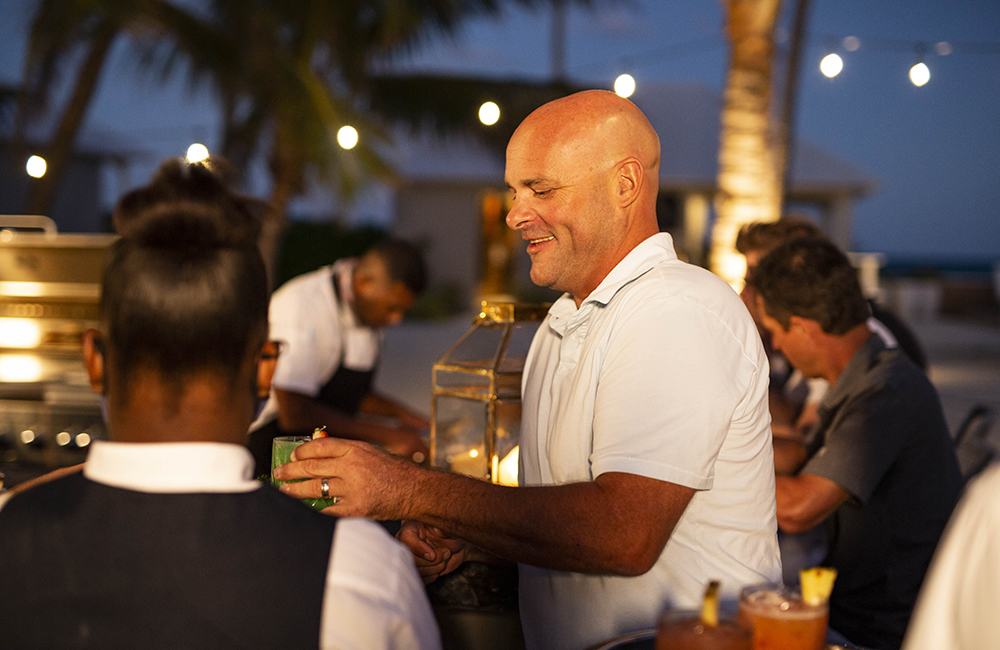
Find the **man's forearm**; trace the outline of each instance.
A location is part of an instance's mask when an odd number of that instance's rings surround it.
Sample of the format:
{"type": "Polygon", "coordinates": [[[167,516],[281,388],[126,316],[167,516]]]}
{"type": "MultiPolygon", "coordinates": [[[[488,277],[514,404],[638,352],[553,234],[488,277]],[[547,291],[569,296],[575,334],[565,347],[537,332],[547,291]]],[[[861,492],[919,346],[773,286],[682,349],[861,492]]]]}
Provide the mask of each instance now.
{"type": "Polygon", "coordinates": [[[652,479],[624,474],[605,474],[595,482],[545,487],[511,488],[442,472],[422,472],[412,501],[405,505],[405,517],[433,525],[501,558],[551,569],[613,575],[638,575],[647,571],[659,556],[693,491],[679,487],[668,496],[646,482],[663,483],[652,479]],[[662,504],[662,508],[651,507],[652,503],[662,504]]]}

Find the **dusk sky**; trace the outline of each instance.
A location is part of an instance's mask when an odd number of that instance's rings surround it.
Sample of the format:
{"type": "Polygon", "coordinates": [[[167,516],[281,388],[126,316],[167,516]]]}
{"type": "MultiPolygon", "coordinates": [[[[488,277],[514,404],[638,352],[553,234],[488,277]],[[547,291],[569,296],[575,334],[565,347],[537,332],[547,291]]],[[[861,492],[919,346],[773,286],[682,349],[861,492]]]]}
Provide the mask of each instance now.
{"type": "MultiPolygon", "coordinates": [[[[812,0],[808,44],[802,64],[796,134],[863,170],[877,180],[878,191],[855,206],[854,250],[886,252],[890,257],[1000,259],[1000,4],[992,0],[812,0]],[[844,71],[833,80],[821,76],[817,65],[830,46],[848,36],[858,36],[862,47],[853,53],[840,48],[844,71]],[[931,81],[920,89],[906,77],[918,43],[926,43],[931,81]],[[934,54],[934,43],[949,41],[954,52],[946,57],[934,54]]],[[[627,0],[617,3],[595,1],[595,9],[571,8],[568,15],[566,61],[570,79],[594,87],[609,87],[618,73],[629,71],[640,85],[645,82],[700,84],[721,92],[725,65],[721,3],[717,0],[627,0]]],[[[85,127],[84,141],[114,143],[147,153],[136,177],[111,183],[112,193],[123,184],[144,182],[160,157],[180,154],[192,140],[206,140],[210,147],[216,134],[215,117],[208,91],[192,97],[181,81],[166,87],[138,78],[123,46],[108,70],[85,127]]],[[[507,77],[544,78],[549,72],[550,14],[510,10],[502,20],[469,22],[454,39],[429,41],[404,66],[417,69],[507,77]]],[[[10,84],[19,79],[31,1],[1,0],[0,82],[10,84]]]]}

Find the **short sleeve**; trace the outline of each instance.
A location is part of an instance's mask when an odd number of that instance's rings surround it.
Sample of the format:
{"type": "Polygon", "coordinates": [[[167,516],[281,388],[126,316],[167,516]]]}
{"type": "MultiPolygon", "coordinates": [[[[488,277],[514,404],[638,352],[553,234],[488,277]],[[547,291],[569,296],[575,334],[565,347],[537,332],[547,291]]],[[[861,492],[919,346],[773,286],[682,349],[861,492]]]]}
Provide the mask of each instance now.
{"type": "Polygon", "coordinates": [[[332,549],[323,606],[320,647],[324,650],[438,650],[441,646],[440,635],[425,590],[417,572],[410,552],[374,521],[357,518],[344,518],[338,521],[332,549]]]}
{"type": "Polygon", "coordinates": [[[715,463],[756,372],[768,373],[766,366],[758,367],[748,356],[741,341],[718,315],[695,301],[674,297],[646,299],[641,309],[625,312],[615,327],[602,369],[594,410],[593,474],[616,471],[638,474],[698,489],[710,489],[713,484],[715,463]]]}
{"type": "Polygon", "coordinates": [[[289,286],[274,295],[269,308],[270,334],[272,339],[282,341],[283,345],[272,380],[273,387],[310,396],[317,395],[321,387],[329,377],[331,358],[335,361],[339,356],[339,350],[326,350],[331,342],[320,341],[319,327],[325,328],[322,339],[328,339],[340,331],[336,324],[322,317],[323,310],[318,308],[319,296],[308,295],[312,284],[304,282],[289,286]]]}

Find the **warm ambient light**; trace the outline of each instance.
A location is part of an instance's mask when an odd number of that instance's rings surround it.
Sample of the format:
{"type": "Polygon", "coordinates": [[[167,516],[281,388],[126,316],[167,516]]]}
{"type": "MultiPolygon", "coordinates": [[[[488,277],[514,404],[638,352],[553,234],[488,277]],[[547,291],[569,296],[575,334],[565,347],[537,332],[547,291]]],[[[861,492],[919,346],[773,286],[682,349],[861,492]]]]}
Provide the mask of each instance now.
{"type": "Polygon", "coordinates": [[[500,109],[498,105],[491,101],[487,101],[480,106],[478,113],[479,120],[485,125],[489,126],[497,123],[500,116],[500,109]]]}
{"type": "Polygon", "coordinates": [[[186,152],[186,160],[189,164],[194,163],[202,162],[208,159],[210,155],[206,146],[199,143],[193,143],[188,148],[186,152]]]}
{"type": "Polygon", "coordinates": [[[46,172],[47,168],[47,164],[44,158],[36,155],[31,155],[26,162],[26,170],[29,175],[35,178],[41,178],[46,172]]]}
{"type": "Polygon", "coordinates": [[[830,53],[823,58],[820,63],[820,70],[827,78],[832,78],[838,75],[843,70],[843,60],[837,53],[830,53]]]}
{"type": "Polygon", "coordinates": [[[342,148],[348,150],[353,148],[357,145],[359,138],[358,132],[354,127],[348,126],[342,126],[337,133],[337,141],[342,148]]]}
{"type": "Polygon", "coordinates": [[[614,83],[614,92],[621,97],[626,98],[630,97],[634,92],[636,88],[636,84],[634,78],[628,74],[621,74],[616,79],[614,83]]]}
{"type": "Polygon", "coordinates": [[[2,355],[0,358],[0,381],[15,383],[22,382],[37,382],[42,376],[42,365],[38,358],[34,356],[24,355],[2,355]]]}
{"type": "Polygon", "coordinates": [[[910,80],[915,86],[920,87],[928,83],[930,76],[929,69],[924,62],[919,62],[910,69],[909,74],[910,80]]]}
{"type": "Polygon", "coordinates": [[[38,346],[42,337],[41,329],[36,321],[30,319],[14,318],[0,318],[0,347],[11,348],[34,348],[38,346]]]}
{"type": "Polygon", "coordinates": [[[504,459],[500,461],[498,471],[498,482],[503,485],[514,486],[518,486],[518,473],[519,447],[515,446],[504,459]]]}

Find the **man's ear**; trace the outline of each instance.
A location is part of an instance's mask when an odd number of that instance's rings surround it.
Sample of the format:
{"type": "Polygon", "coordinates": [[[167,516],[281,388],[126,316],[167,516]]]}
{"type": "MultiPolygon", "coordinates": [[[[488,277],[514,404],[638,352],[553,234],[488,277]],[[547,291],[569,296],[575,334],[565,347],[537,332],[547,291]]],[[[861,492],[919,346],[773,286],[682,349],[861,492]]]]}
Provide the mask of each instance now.
{"type": "Polygon", "coordinates": [[[91,388],[95,391],[103,394],[106,390],[105,357],[106,350],[101,332],[94,329],[88,329],[83,336],[82,356],[91,388]]]}
{"type": "Polygon", "coordinates": [[[262,348],[260,358],[257,369],[257,397],[262,399],[268,397],[270,393],[271,385],[279,354],[280,346],[277,341],[267,341],[262,348]]]}
{"type": "Polygon", "coordinates": [[[628,207],[639,197],[642,185],[644,172],[640,163],[634,159],[628,159],[620,164],[616,172],[616,185],[617,193],[616,197],[619,207],[628,207]]]}
{"type": "Polygon", "coordinates": [[[797,328],[807,335],[810,340],[817,340],[818,336],[823,333],[822,329],[817,321],[793,315],[790,318],[789,331],[793,328],[797,328]]]}

